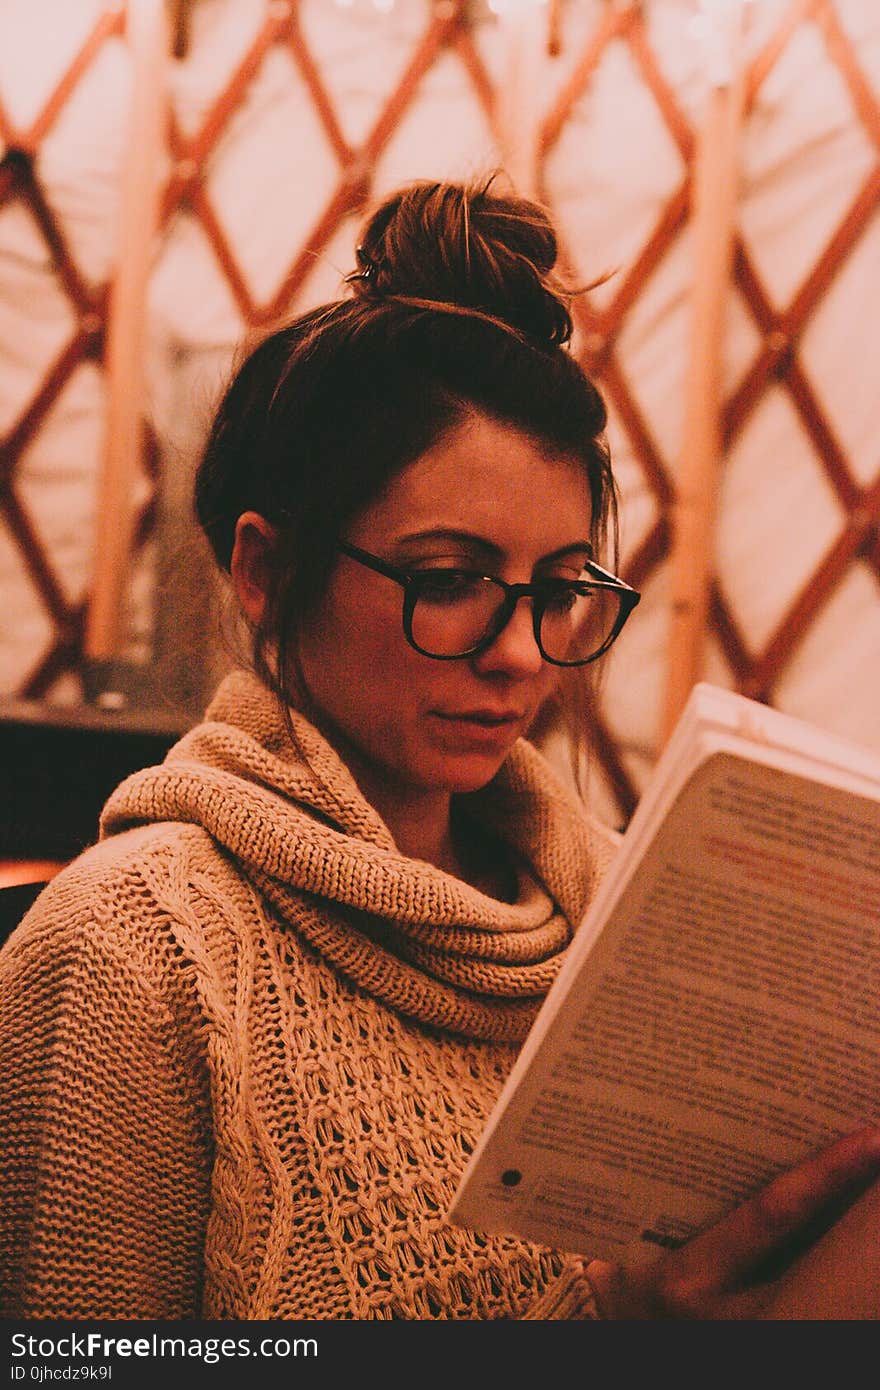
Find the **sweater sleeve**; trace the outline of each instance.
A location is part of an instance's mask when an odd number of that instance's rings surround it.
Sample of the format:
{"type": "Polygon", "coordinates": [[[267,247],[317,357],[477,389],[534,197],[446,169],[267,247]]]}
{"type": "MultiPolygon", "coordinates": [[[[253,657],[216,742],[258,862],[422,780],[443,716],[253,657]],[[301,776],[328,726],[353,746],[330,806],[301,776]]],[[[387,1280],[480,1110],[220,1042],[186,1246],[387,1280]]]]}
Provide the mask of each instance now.
{"type": "Polygon", "coordinates": [[[199,1316],[204,1239],[209,1210],[212,1157],[207,1069],[199,1052],[198,1028],[170,989],[158,989],[158,967],[132,958],[131,945],[78,914],[78,921],[38,903],[0,953],[0,1316],[32,1318],[183,1318],[199,1316]]]}
{"type": "Polygon", "coordinates": [[[599,1320],[601,1316],[593,1291],[585,1272],[583,1261],[573,1257],[568,1262],[564,1271],[523,1316],[523,1320],[599,1320]]]}

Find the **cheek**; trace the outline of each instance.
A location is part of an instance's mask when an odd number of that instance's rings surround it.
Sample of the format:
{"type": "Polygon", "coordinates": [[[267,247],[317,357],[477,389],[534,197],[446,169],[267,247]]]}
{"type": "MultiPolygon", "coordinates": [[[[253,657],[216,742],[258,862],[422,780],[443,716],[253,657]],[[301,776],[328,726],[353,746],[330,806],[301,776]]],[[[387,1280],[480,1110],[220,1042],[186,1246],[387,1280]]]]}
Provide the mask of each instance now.
{"type": "Polygon", "coordinates": [[[428,676],[421,669],[421,660],[407,643],[403,633],[399,602],[393,609],[390,603],[358,601],[342,602],[330,594],[300,641],[300,657],[309,692],[321,712],[344,726],[361,731],[392,723],[396,712],[417,704],[428,676]]]}

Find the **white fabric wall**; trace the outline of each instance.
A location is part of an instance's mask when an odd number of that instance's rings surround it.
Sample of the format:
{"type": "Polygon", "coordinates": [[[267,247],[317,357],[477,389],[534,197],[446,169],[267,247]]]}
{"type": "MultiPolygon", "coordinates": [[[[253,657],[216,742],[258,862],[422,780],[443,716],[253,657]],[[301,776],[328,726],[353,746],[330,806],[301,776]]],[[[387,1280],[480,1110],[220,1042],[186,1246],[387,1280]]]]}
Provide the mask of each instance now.
{"type": "MultiPolygon", "coordinates": [[[[160,439],[166,482],[163,528],[137,573],[128,654],[169,680],[189,669],[189,698],[201,698],[190,650],[175,653],[174,602],[201,615],[208,582],[181,540],[189,479],[214,396],[245,329],[241,315],[197,218],[176,216],[159,246],[150,292],[151,417],[160,439]]],[[[878,157],[813,25],[805,24],[761,90],[743,139],[742,233],[777,306],[788,302],[878,157]]],[[[757,652],[840,529],[845,517],[784,390],[765,396],[725,461],[720,486],[717,555],[723,593],[757,652]]],[[[624,43],[613,44],[543,167],[544,190],[583,277],[617,271],[595,297],[611,296],[682,175],[682,162],[624,43]]],[[[268,301],[336,185],[338,165],[291,54],[278,48],[264,62],[210,161],[208,192],[255,300],[268,301]]],[[[125,46],[109,42],[39,152],[39,174],[87,279],[100,283],[112,267],[129,76],[125,46]]],[[[806,330],[800,357],[861,486],[877,480],[880,413],[873,338],[880,315],[880,229],[876,216],[806,330]]],[[[880,660],[880,607],[876,571],[856,563],[819,614],[774,693],[779,706],[874,747],[880,747],[876,689],[880,660]]],[[[20,466],[21,486],[75,596],[84,593],[91,573],[96,473],[104,427],[101,373],[87,365],[75,375],[20,466]]],[[[425,27],[427,0],[397,0],[387,14],[366,1],[302,0],[301,25],[350,145],[362,143],[425,27]]],[[[54,280],[47,248],[20,206],[0,207],[0,434],[7,430],[71,330],[71,313],[54,280]]],[[[681,442],[689,322],[690,240],[686,231],[657,269],[628,317],[617,347],[619,361],[669,469],[674,473],[681,442]]],[[[430,69],[404,119],[377,162],[372,190],[377,197],[409,177],[462,176],[490,168],[503,156],[463,64],[451,50],[430,69]]],[[[639,786],[657,753],[666,654],[667,574],[663,566],[647,584],[642,604],[609,666],[604,710],[639,786]]],[[[26,125],[101,7],[96,0],[32,0],[0,8],[0,101],[19,125],[26,125]]],[[[263,19],[264,0],[196,0],[189,57],[171,70],[173,110],[184,135],[195,133],[263,19]]],[[[48,626],[20,554],[0,523],[0,690],[16,691],[46,639],[48,626]]],[[[694,33],[692,0],[645,0],[651,46],[686,118],[696,127],[705,97],[705,51],[694,33]]],[[[550,108],[607,0],[567,0],[561,55],[531,54],[527,99],[538,116],[550,108]]],[[[610,436],[623,496],[623,553],[631,554],[656,517],[656,502],[621,422],[612,414],[610,436]]],[[[861,0],[839,0],[837,10],[876,98],[880,90],[880,9],[861,0]]],[[[352,261],[356,223],[349,219],[316,262],[295,307],[334,297],[352,261]]],[[[726,385],[732,391],[756,350],[759,337],[744,303],[733,296],[725,345],[726,385]]],[[[486,7],[475,6],[477,48],[492,79],[504,87],[511,54],[504,29],[486,7]]],[[[755,0],[750,45],[755,53],[786,8],[786,0],[755,0]]],[[[706,676],[728,684],[725,659],[713,644],[706,676]]],[[[69,680],[53,698],[77,697],[69,680]]]]}

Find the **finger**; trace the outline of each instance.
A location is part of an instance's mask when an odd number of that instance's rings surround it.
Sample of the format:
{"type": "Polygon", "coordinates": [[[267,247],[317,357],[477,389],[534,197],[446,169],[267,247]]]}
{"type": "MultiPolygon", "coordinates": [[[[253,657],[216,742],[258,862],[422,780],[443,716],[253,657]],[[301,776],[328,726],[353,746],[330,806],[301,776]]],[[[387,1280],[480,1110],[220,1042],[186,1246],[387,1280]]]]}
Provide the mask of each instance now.
{"type": "Polygon", "coordinates": [[[791,1268],[776,1290],[765,1316],[781,1319],[799,1318],[841,1320],[877,1320],[880,1315],[880,1182],[876,1181],[848,1209],[830,1229],[791,1268]]]}
{"type": "Polygon", "coordinates": [[[782,1174],[680,1250],[670,1260],[667,1272],[690,1298],[698,1298],[702,1291],[731,1289],[752,1274],[760,1261],[789,1239],[826,1205],[851,1185],[865,1178],[880,1166],[880,1129],[873,1125],[842,1138],[782,1174]]]}
{"type": "Polygon", "coordinates": [[[616,1264],[596,1259],[587,1264],[585,1271],[587,1279],[592,1289],[598,1311],[603,1319],[649,1319],[656,1316],[650,1283],[639,1281],[616,1264]]]}
{"type": "MultiPolygon", "coordinates": [[[[760,1192],[677,1251],[644,1261],[636,1257],[625,1267],[594,1259],[585,1269],[601,1316],[614,1319],[699,1318],[748,1318],[760,1316],[775,1292],[775,1287],[743,1289],[765,1257],[802,1228],[825,1205],[880,1167],[880,1129],[871,1126],[841,1139],[780,1176],[760,1192]]],[[[793,1297],[815,1301],[815,1288],[796,1285],[793,1297]]],[[[823,1279],[827,1258],[816,1272],[815,1279],[823,1279]]],[[[773,1316],[798,1316],[782,1312],[773,1316]]]]}

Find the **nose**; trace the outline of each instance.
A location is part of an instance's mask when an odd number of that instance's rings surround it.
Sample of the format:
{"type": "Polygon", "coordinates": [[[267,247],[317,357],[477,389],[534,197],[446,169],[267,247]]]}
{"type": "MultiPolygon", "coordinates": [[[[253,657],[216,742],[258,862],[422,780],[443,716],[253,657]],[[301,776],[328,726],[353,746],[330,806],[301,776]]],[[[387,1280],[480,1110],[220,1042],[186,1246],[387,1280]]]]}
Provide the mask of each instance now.
{"type": "Polygon", "coordinates": [[[543,670],[544,662],[535,638],[531,604],[532,600],[524,596],[517,603],[509,620],[488,648],[471,659],[475,670],[484,674],[500,672],[519,679],[534,676],[543,670]]]}

